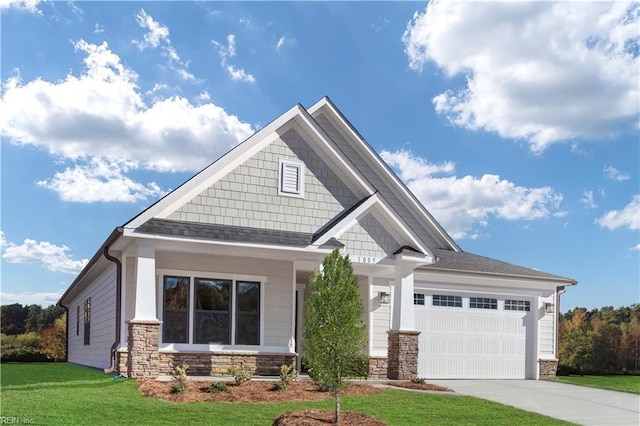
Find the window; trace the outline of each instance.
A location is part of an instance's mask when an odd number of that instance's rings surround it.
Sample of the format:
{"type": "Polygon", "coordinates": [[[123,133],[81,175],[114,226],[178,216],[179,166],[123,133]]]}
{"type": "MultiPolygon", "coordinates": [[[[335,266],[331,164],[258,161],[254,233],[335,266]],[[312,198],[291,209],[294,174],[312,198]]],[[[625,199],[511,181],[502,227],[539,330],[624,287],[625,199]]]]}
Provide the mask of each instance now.
{"type": "Polygon", "coordinates": [[[462,308],[462,296],[442,295],[433,295],[433,300],[432,302],[433,306],[452,307],[457,307],[462,308]]]}
{"type": "Polygon", "coordinates": [[[84,305],[84,345],[90,345],[90,332],[91,310],[91,299],[90,297],[85,300],[84,305]]]}
{"type": "Polygon", "coordinates": [[[79,332],[80,316],[80,307],[78,304],[77,308],[76,317],[76,336],[79,336],[79,332]]]}
{"type": "Polygon", "coordinates": [[[189,286],[190,278],[186,277],[164,276],[163,317],[164,322],[163,333],[163,342],[188,343],[188,319],[189,286]]]}
{"type": "Polygon", "coordinates": [[[164,295],[163,304],[163,343],[223,344],[260,345],[260,307],[261,281],[234,280],[229,278],[185,277],[166,275],[163,278],[164,295]],[[188,332],[192,326],[192,335],[188,332]]]}
{"type": "Polygon", "coordinates": [[[414,293],[414,305],[420,305],[424,306],[425,304],[425,295],[421,293],[414,293]]]}
{"type": "Polygon", "coordinates": [[[497,310],[497,299],[492,298],[470,297],[470,308],[481,309],[490,309],[497,310]]]}
{"type": "Polygon", "coordinates": [[[530,311],[530,303],[529,301],[521,300],[505,300],[505,305],[504,309],[506,310],[513,311],[530,311]]]}
{"type": "Polygon", "coordinates": [[[304,194],[304,164],[296,161],[282,159],[280,160],[279,181],[279,195],[295,196],[302,197],[304,194]]]}

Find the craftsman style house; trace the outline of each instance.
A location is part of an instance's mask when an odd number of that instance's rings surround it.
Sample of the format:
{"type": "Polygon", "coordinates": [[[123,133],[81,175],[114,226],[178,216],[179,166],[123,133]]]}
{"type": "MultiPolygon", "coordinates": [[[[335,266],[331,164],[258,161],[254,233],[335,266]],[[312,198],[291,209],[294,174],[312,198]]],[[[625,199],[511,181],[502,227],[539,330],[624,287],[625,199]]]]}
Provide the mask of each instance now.
{"type": "Polygon", "coordinates": [[[302,339],[305,300],[309,297],[308,276],[335,247],[350,255],[364,303],[371,377],[400,378],[537,378],[555,373],[557,361],[557,314],[560,293],[577,281],[464,252],[326,97],[307,109],[297,105],[121,227],[115,229],[58,302],[68,310],[68,362],[116,371],[130,377],[167,375],[172,366],[187,361],[192,375],[224,373],[231,364],[242,364],[257,374],[278,374],[280,364],[300,361],[304,346],[302,339]]]}

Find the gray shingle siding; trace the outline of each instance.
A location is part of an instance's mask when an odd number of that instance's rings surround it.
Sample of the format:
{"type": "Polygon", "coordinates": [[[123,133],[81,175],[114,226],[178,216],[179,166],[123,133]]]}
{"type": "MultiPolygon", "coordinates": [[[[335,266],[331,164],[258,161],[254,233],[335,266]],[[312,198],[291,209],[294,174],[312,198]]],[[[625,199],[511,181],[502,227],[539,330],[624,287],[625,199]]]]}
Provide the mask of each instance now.
{"type": "Polygon", "coordinates": [[[323,159],[292,129],[258,153],[168,217],[172,220],[308,233],[314,232],[343,210],[357,203],[359,199],[327,165],[323,159]],[[279,159],[291,159],[303,162],[305,166],[304,198],[291,197],[278,195],[279,159]]]}

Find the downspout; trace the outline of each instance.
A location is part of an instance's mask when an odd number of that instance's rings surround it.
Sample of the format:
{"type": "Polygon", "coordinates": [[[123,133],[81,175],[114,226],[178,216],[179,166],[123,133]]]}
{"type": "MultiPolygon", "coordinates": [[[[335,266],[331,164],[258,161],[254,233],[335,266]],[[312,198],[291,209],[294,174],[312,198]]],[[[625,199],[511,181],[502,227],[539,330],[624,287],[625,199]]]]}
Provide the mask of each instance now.
{"type": "Polygon", "coordinates": [[[111,348],[110,357],[111,361],[111,365],[103,371],[107,374],[118,371],[118,367],[116,363],[117,358],[116,353],[120,344],[121,328],[121,320],[122,276],[122,264],[120,260],[114,257],[109,254],[110,243],[105,245],[103,252],[106,259],[116,264],[116,291],[115,340],[111,348]]]}

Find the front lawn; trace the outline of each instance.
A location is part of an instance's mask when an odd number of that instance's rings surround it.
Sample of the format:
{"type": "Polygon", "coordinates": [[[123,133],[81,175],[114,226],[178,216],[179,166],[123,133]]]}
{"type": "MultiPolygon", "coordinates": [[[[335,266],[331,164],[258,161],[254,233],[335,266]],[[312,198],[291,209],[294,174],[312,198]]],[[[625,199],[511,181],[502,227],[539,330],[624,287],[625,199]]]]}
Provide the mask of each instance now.
{"type": "Polygon", "coordinates": [[[606,375],[608,376],[585,376],[571,375],[569,376],[558,376],[554,379],[559,382],[605,389],[631,393],[640,394],[640,376],[606,375]]]}
{"type": "MultiPolygon", "coordinates": [[[[140,393],[134,380],[116,381],[98,371],[67,364],[2,364],[0,372],[1,414],[3,418],[17,418],[22,425],[26,423],[51,425],[154,424],[271,425],[274,419],[285,412],[307,409],[333,409],[332,400],[288,403],[174,403],[143,397],[140,393]]],[[[401,390],[387,390],[374,395],[342,398],[342,410],[363,412],[379,418],[391,425],[441,424],[494,425],[532,424],[540,425],[567,424],[560,421],[499,404],[464,396],[428,394],[401,390]]]]}

